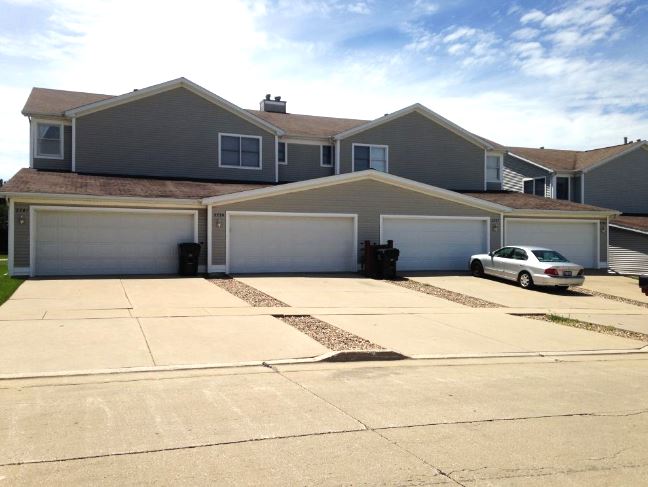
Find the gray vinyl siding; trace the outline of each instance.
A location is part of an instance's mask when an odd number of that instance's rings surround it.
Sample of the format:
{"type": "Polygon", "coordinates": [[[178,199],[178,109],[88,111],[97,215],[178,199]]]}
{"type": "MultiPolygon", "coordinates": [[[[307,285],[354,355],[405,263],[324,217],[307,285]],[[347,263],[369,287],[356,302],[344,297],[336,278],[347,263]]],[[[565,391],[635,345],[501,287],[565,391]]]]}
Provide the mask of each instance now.
{"type": "Polygon", "coordinates": [[[279,182],[292,182],[334,175],[334,166],[330,167],[322,167],[320,164],[320,157],[321,145],[294,144],[290,143],[287,146],[287,164],[279,164],[279,182]]]}
{"type": "Polygon", "coordinates": [[[614,209],[627,213],[648,213],[648,151],[643,148],[639,148],[610,162],[585,173],[584,186],[585,204],[614,209]]]}
{"type": "Polygon", "coordinates": [[[523,181],[527,178],[535,178],[546,177],[545,196],[551,198],[551,172],[538,167],[521,160],[510,154],[506,154],[503,163],[503,181],[502,190],[524,193],[523,181]]]}
{"type": "MultiPolygon", "coordinates": [[[[29,220],[30,216],[30,204],[15,204],[14,225],[14,267],[30,267],[30,224],[29,220]],[[21,213],[24,218],[24,224],[20,225],[18,220],[21,213]]],[[[207,213],[206,209],[198,209],[198,240],[202,245],[201,254],[199,260],[199,265],[206,265],[207,261],[207,213]]],[[[50,206],[83,207],[88,207],[87,205],[73,204],[64,204],[53,202],[45,205],[50,206]]],[[[153,209],[152,207],[136,206],[124,208],[125,209],[141,209],[139,208],[153,209]]],[[[106,208],[106,206],[91,206],[97,208],[106,208]]],[[[154,209],[179,209],[178,208],[155,208],[154,209]]],[[[37,206],[44,206],[40,202],[37,206]]]]}
{"type": "MultiPolygon", "coordinates": [[[[341,213],[358,215],[358,235],[359,249],[364,240],[379,241],[380,214],[447,216],[481,216],[499,220],[499,214],[433,197],[376,181],[357,181],[319,188],[214,207],[212,211],[218,215],[222,215],[229,211],[253,211],[315,213],[341,213]]],[[[224,265],[226,261],[226,222],[222,216],[213,216],[212,233],[212,246],[213,265],[224,265]],[[220,218],[221,228],[216,224],[220,218]]],[[[500,224],[495,231],[491,228],[490,240],[492,249],[500,248],[500,224]]]]}
{"type": "Polygon", "coordinates": [[[648,274],[648,234],[644,234],[632,231],[610,227],[610,234],[609,270],[621,274],[648,274]]]}
{"type": "Polygon", "coordinates": [[[84,173],[129,175],[175,178],[239,180],[275,182],[275,138],[273,134],[224,109],[184,88],[178,88],[166,92],[79,117],[76,122],[76,171],[84,173]],[[219,133],[229,133],[262,137],[262,170],[219,167],[219,133]]]}
{"type": "Polygon", "coordinates": [[[352,143],[384,145],[389,146],[388,163],[388,170],[390,174],[451,190],[484,190],[485,166],[485,150],[420,114],[414,112],[378,126],[364,131],[342,140],[340,148],[340,173],[352,172],[352,143]]]}
{"type": "MultiPolygon", "coordinates": [[[[63,159],[38,158],[34,157],[33,162],[33,166],[35,169],[46,170],[67,171],[71,171],[72,165],[72,127],[69,125],[65,125],[63,132],[63,144],[64,148],[63,159]]],[[[36,153],[36,149],[34,146],[34,154],[36,153]]],[[[32,141],[33,145],[36,142],[32,141]]]]}

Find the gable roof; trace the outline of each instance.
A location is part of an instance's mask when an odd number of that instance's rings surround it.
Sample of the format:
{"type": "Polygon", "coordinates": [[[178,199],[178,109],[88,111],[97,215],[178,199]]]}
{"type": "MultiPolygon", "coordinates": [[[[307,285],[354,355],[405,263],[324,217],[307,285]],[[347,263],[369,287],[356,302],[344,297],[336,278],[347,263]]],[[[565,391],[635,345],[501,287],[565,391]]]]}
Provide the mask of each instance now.
{"type": "Polygon", "coordinates": [[[581,170],[586,171],[592,168],[610,161],[620,156],[643,146],[648,146],[645,140],[630,143],[584,151],[515,147],[507,147],[508,151],[513,155],[555,171],[572,171],[581,170]]]}
{"type": "Polygon", "coordinates": [[[405,108],[355,127],[337,134],[334,138],[337,140],[341,140],[353,135],[370,129],[412,113],[417,113],[435,122],[481,148],[489,150],[495,148],[492,144],[448,120],[419,103],[416,103],[405,108]]]}
{"type": "Polygon", "coordinates": [[[537,210],[560,211],[605,211],[616,214],[620,213],[615,210],[577,203],[569,201],[543,197],[524,193],[512,192],[467,192],[462,193],[481,199],[519,210],[537,210]]]}
{"type": "Polygon", "coordinates": [[[91,113],[120,105],[178,88],[184,88],[232,113],[252,123],[278,135],[283,135],[283,131],[278,127],[254,115],[185,78],[181,77],[176,79],[130,92],[125,94],[108,98],[66,110],[65,115],[69,117],[82,116],[91,113]]]}
{"type": "Polygon", "coordinates": [[[367,120],[350,119],[307,115],[286,113],[280,113],[266,112],[258,110],[246,110],[249,112],[281,128],[285,132],[287,136],[325,138],[329,138],[339,133],[347,130],[367,123],[367,120]]]}
{"type": "Polygon", "coordinates": [[[230,203],[256,199],[303,191],[362,180],[373,180],[418,192],[468,206],[475,207],[494,212],[508,211],[508,208],[499,204],[478,199],[471,196],[422,183],[379,171],[370,169],[361,171],[341,174],[279,185],[245,192],[243,193],[210,197],[203,200],[203,204],[213,204],[230,203]]]}
{"type": "Polygon", "coordinates": [[[268,184],[252,183],[217,182],[206,182],[134,177],[93,175],[65,172],[54,172],[23,168],[0,188],[0,194],[11,195],[23,194],[58,195],[122,198],[136,198],[140,199],[157,198],[190,199],[199,201],[203,198],[211,196],[253,190],[268,186],[268,184]]]}
{"type": "Polygon", "coordinates": [[[63,117],[66,110],[90,103],[113,98],[113,96],[109,95],[61,90],[34,87],[31,91],[22,111],[22,115],[34,115],[63,117]]]}

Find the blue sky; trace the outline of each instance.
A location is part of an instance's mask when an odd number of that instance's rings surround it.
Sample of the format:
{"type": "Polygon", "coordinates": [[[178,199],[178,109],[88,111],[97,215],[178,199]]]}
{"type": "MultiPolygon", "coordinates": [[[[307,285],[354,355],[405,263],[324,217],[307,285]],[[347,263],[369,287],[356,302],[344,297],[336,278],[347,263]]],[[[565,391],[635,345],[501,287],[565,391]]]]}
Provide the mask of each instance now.
{"type": "Polygon", "coordinates": [[[648,5],[642,0],[518,1],[398,1],[285,0],[181,2],[119,0],[0,0],[0,177],[6,178],[28,164],[28,123],[20,112],[32,86],[118,94],[183,75],[240,106],[254,108],[266,92],[285,97],[290,112],[372,119],[418,101],[473,132],[505,144],[583,149],[620,143],[624,137],[648,139],[648,5]]]}

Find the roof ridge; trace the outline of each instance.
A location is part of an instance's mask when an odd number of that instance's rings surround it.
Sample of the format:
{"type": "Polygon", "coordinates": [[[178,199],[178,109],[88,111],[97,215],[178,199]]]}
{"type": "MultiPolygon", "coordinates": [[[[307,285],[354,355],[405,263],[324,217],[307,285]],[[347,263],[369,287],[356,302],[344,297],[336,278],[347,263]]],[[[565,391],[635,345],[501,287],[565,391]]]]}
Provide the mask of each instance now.
{"type": "Polygon", "coordinates": [[[254,112],[263,113],[276,113],[279,115],[293,115],[305,117],[318,118],[326,118],[340,120],[349,120],[363,122],[368,122],[372,120],[342,117],[337,117],[325,115],[317,115],[296,113],[288,112],[284,113],[272,112],[266,112],[262,110],[246,108],[245,110],[254,112]]]}

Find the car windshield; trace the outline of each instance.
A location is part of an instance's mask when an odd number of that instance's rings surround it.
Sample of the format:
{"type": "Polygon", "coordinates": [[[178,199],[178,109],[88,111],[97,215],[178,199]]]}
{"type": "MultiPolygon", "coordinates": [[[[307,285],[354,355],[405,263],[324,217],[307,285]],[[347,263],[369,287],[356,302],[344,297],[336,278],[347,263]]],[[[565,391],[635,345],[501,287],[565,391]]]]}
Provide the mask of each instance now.
{"type": "Polygon", "coordinates": [[[533,253],[540,262],[568,262],[568,260],[558,252],[551,250],[532,250],[533,253]]]}

